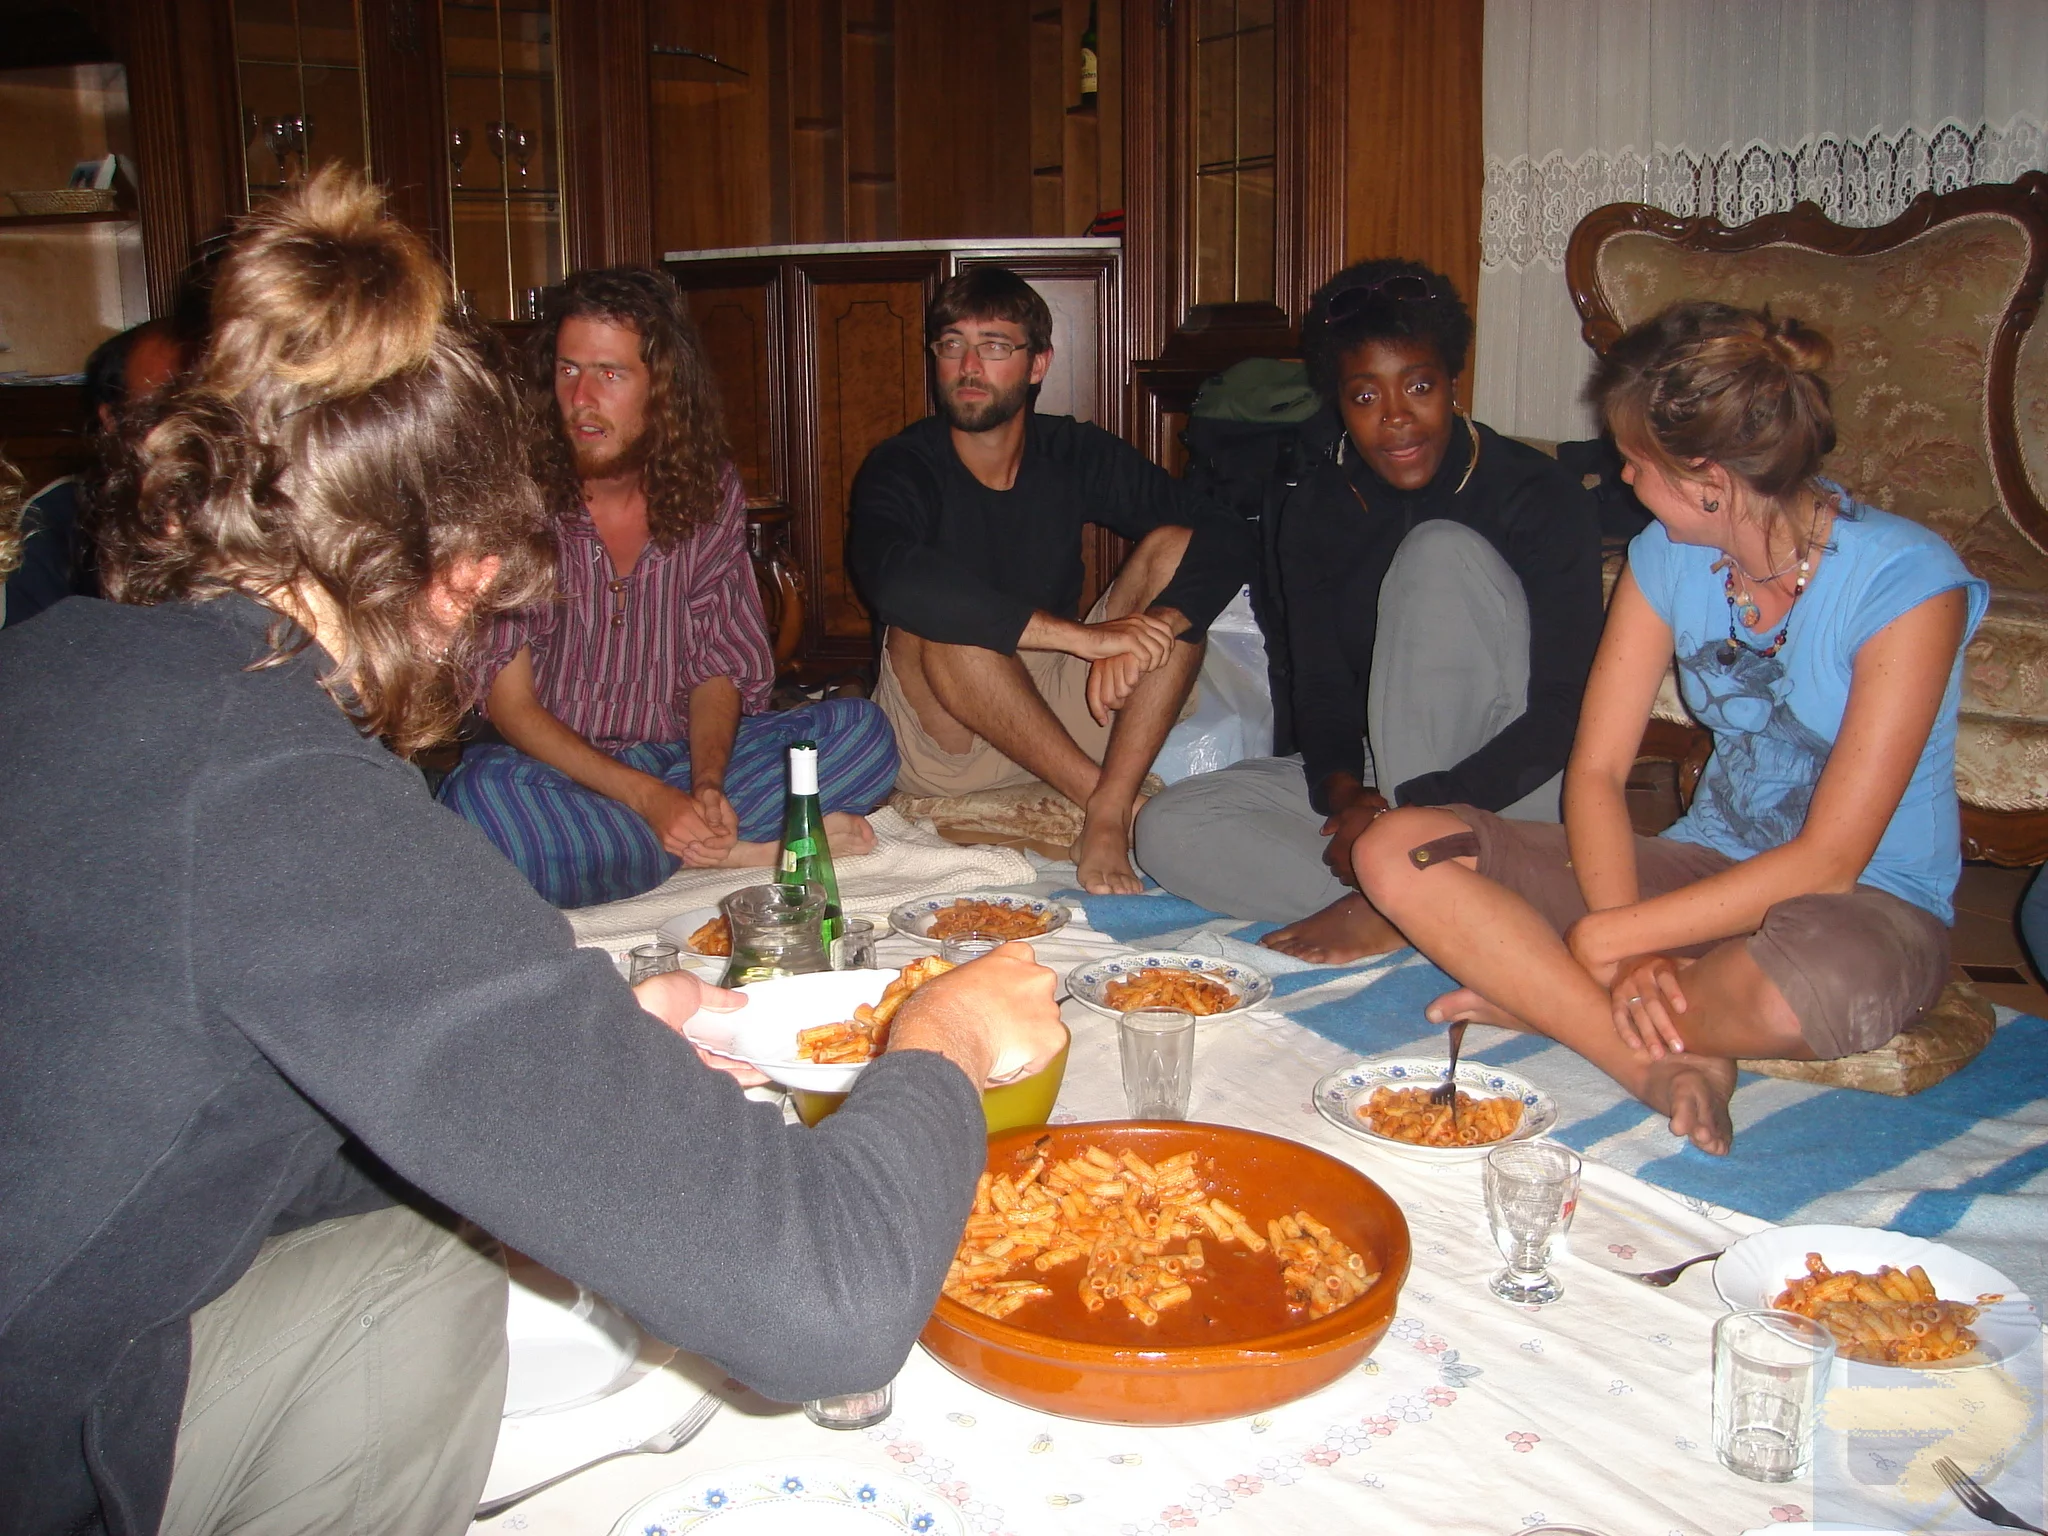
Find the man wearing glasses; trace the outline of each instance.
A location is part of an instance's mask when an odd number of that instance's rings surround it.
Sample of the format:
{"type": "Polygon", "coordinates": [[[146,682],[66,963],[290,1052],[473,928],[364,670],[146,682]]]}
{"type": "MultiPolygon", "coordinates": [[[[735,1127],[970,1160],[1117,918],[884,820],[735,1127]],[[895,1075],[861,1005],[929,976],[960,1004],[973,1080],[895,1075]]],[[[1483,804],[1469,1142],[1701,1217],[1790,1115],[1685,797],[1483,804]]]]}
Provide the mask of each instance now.
{"type": "Polygon", "coordinates": [[[1238,517],[1197,499],[1135,450],[1096,426],[1027,409],[1053,361],[1050,313],[1043,299],[1013,271],[972,267],[941,286],[925,317],[939,411],[874,448],[854,483],[847,554],[850,573],[886,630],[876,700],[893,723],[902,760],[897,787],[915,794],[954,796],[1041,780],[1084,808],[1084,828],[1072,851],[1083,888],[1097,894],[1140,891],[1128,850],[1142,780],[1192,690],[1207,626],[1254,569],[1257,543],[1238,517]],[[1095,610],[1081,618],[1082,526],[1092,522],[1137,543],[1095,610]]]}

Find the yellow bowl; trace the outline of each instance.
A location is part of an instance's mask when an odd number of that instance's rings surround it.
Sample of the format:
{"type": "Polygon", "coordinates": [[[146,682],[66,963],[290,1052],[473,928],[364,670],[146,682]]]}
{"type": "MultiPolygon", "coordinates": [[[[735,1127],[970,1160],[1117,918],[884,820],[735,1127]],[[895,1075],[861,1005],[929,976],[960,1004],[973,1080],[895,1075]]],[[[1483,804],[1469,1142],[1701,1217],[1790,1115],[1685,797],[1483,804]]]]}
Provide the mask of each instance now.
{"type": "MultiPolygon", "coordinates": [[[[1050,1117],[1063,1081],[1071,1045],[1071,1034],[1067,1031],[1067,1040],[1044,1069],[1023,1079],[983,1090],[983,1108],[989,1134],[1026,1126],[1043,1125],[1050,1117]]],[[[840,1107],[847,1095],[791,1090],[802,1123],[814,1127],[840,1107]]]]}

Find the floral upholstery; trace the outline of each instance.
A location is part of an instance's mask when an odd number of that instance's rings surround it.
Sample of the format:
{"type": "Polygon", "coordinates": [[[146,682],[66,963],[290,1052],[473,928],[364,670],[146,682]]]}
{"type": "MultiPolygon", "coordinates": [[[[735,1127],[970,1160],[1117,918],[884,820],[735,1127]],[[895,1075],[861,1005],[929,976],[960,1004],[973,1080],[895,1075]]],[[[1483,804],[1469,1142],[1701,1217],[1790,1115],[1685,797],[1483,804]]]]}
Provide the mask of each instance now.
{"type": "MultiPolygon", "coordinates": [[[[1710,297],[1806,320],[1832,338],[1836,353],[1827,375],[1836,408],[1839,441],[1824,470],[1861,499],[1936,529],[1995,591],[1991,609],[1967,653],[1957,767],[1958,793],[1970,805],[2003,812],[2048,810],[2048,556],[2010,516],[1993,475],[1986,403],[1991,339],[2023,280],[2031,248],[2026,226],[2002,213],[1976,213],[1942,223],[1889,251],[1847,257],[1783,243],[1740,252],[1690,251],[1650,232],[1616,232],[1595,253],[1596,280],[1617,321],[1627,327],[1682,298],[1710,297]]],[[[2048,487],[2048,322],[2033,327],[2018,358],[2016,402],[2022,461],[2038,498],[2048,487]]],[[[1658,718],[1685,721],[1669,679],[1655,706],[1658,718]]]]}

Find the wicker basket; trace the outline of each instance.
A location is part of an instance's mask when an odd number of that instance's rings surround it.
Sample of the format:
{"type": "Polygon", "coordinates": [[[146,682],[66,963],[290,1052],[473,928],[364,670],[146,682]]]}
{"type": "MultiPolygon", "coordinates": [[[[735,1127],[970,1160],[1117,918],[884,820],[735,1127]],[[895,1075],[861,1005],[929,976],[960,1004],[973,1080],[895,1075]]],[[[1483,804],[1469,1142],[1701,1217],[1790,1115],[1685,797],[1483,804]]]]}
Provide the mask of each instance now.
{"type": "Polygon", "coordinates": [[[113,211],[116,207],[116,190],[72,189],[40,191],[10,191],[6,194],[23,215],[81,214],[113,211]]]}

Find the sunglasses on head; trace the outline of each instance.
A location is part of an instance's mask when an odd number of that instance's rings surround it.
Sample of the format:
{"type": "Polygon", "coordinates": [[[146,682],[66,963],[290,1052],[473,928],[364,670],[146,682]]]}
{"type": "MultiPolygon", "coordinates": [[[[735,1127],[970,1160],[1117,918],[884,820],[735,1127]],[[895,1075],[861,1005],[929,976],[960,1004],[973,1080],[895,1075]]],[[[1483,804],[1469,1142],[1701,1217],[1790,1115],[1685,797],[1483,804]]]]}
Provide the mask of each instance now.
{"type": "Polygon", "coordinates": [[[1414,273],[1399,273],[1343,290],[1328,301],[1326,313],[1331,322],[1349,320],[1374,301],[1417,302],[1439,299],[1442,295],[1428,279],[1414,273]]]}

